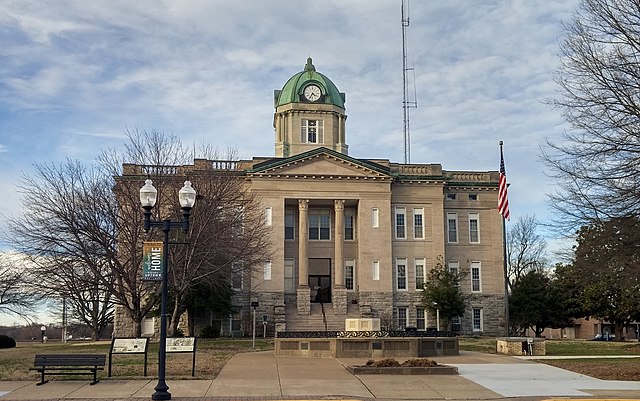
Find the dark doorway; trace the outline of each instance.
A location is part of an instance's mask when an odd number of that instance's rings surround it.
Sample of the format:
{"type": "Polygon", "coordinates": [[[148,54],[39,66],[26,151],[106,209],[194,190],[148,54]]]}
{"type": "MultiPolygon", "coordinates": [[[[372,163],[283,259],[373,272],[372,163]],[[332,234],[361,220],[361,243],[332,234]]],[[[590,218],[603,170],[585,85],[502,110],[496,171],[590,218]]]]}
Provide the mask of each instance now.
{"type": "Polygon", "coordinates": [[[309,286],[311,290],[312,295],[311,300],[312,303],[331,303],[331,279],[330,275],[309,275],[309,286]]]}

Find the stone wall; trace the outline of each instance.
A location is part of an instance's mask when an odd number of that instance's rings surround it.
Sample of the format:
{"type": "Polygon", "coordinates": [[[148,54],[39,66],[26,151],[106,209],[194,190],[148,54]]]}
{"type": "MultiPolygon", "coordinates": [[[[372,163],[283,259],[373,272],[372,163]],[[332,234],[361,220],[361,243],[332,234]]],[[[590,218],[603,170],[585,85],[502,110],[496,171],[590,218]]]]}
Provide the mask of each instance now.
{"type": "Polygon", "coordinates": [[[462,321],[461,334],[472,335],[497,336],[506,334],[505,323],[505,306],[503,294],[496,295],[472,294],[467,302],[467,310],[462,321]],[[472,308],[482,308],[483,324],[483,331],[473,331],[472,308]]]}
{"type": "Polygon", "coordinates": [[[280,356],[313,357],[338,358],[375,358],[398,357],[423,357],[443,355],[459,355],[459,346],[457,338],[427,338],[405,337],[379,337],[375,338],[362,337],[358,338],[275,338],[275,355],[280,356]]]}
{"type": "Polygon", "coordinates": [[[359,308],[361,317],[375,317],[381,319],[381,325],[388,325],[391,318],[392,320],[393,312],[393,299],[388,292],[371,292],[359,291],[359,308]]]}
{"type": "Polygon", "coordinates": [[[339,315],[347,315],[347,290],[343,288],[334,288],[332,294],[332,303],[334,314],[339,315]]]}
{"type": "Polygon", "coordinates": [[[497,338],[497,353],[509,355],[528,355],[541,356],[546,355],[546,351],[545,340],[541,338],[511,337],[497,338]]]}
{"type": "Polygon", "coordinates": [[[129,316],[126,312],[125,308],[117,304],[114,309],[114,322],[113,337],[117,338],[126,337],[135,337],[136,327],[135,323],[129,316]]]}

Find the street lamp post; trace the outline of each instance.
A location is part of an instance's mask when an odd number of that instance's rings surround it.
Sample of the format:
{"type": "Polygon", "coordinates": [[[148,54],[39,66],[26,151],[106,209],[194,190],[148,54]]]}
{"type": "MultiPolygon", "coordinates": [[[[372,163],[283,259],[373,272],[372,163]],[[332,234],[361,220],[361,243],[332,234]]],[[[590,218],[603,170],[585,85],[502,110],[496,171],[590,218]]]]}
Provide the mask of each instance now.
{"type": "Polygon", "coordinates": [[[142,207],[144,210],[144,229],[146,233],[153,227],[161,228],[164,234],[163,245],[162,283],[161,302],[161,315],[158,370],[158,382],[152,395],[152,400],[171,400],[171,395],[168,391],[169,388],[165,381],[166,363],[167,312],[168,292],[168,255],[169,233],[172,228],[182,228],[186,233],[189,228],[189,217],[196,200],[196,192],[192,187],[190,181],[185,181],[184,185],[179,192],[179,199],[183,212],[183,220],[180,222],[173,222],[167,219],[160,221],[151,221],[152,210],[157,200],[157,190],[153,187],[151,179],[147,179],[144,186],[140,190],[140,199],[142,207]]]}
{"type": "Polygon", "coordinates": [[[259,301],[251,301],[251,306],[253,310],[253,324],[252,333],[253,331],[252,338],[252,349],[255,350],[255,339],[256,335],[255,331],[256,323],[256,309],[259,305],[259,301]]]}

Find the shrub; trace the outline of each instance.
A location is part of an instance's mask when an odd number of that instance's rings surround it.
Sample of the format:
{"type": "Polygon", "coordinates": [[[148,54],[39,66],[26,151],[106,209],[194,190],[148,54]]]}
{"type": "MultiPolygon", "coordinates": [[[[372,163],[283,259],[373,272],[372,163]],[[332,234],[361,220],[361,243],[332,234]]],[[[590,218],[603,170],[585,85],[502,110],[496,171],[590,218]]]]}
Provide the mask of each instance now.
{"type": "Polygon", "coordinates": [[[393,358],[386,358],[376,361],[372,359],[367,361],[365,366],[372,367],[398,367],[402,366],[407,367],[432,367],[439,366],[435,361],[424,358],[410,359],[407,360],[401,364],[397,360],[393,358]]]}
{"type": "Polygon", "coordinates": [[[366,366],[375,367],[397,367],[401,366],[399,362],[396,359],[392,358],[386,358],[377,361],[373,360],[369,360],[366,362],[366,366]]]}
{"type": "Polygon", "coordinates": [[[424,358],[419,358],[417,359],[410,359],[405,361],[402,365],[402,366],[413,367],[434,367],[439,365],[435,361],[424,358]]]}
{"type": "Polygon", "coordinates": [[[4,335],[0,335],[0,349],[16,347],[16,343],[14,339],[8,336],[4,335]]]}
{"type": "Polygon", "coordinates": [[[203,338],[218,338],[220,333],[218,328],[217,329],[212,326],[204,326],[200,331],[200,337],[203,338]]]}

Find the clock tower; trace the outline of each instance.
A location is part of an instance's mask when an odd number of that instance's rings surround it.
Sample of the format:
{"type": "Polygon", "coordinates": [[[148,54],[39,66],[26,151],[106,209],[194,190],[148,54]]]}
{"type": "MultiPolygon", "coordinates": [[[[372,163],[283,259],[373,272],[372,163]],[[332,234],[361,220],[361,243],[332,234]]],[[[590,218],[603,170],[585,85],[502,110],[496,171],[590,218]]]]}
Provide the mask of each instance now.
{"type": "Polygon", "coordinates": [[[332,81],[324,75],[317,72],[309,57],[303,71],[298,73],[289,79],[281,90],[274,90],[274,100],[275,156],[280,157],[287,157],[302,153],[317,147],[325,147],[344,154],[348,154],[348,146],[345,142],[345,125],[346,117],[344,104],[346,99],[345,94],[340,92],[332,81]]]}

